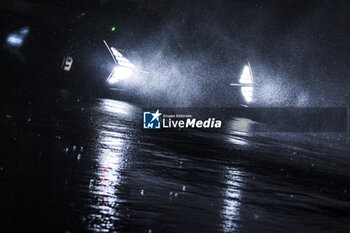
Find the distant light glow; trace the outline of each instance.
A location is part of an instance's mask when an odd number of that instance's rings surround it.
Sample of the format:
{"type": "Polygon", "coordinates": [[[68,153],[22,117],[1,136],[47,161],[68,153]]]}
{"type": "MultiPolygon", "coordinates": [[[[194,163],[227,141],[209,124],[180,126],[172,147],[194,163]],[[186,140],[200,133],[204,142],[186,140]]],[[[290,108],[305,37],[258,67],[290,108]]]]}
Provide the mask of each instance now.
{"type": "Polygon", "coordinates": [[[239,82],[244,85],[241,86],[241,92],[246,102],[249,103],[253,101],[253,77],[251,69],[249,63],[247,64],[249,65],[245,65],[242,72],[239,82]]]}
{"type": "Polygon", "coordinates": [[[111,84],[114,84],[120,81],[121,80],[128,78],[133,74],[133,72],[131,68],[122,66],[116,66],[113,70],[111,76],[110,74],[110,78],[106,81],[111,84]]]}
{"type": "Polygon", "coordinates": [[[19,30],[9,34],[7,37],[6,41],[7,45],[11,46],[12,47],[22,47],[25,38],[29,32],[30,31],[28,27],[24,27],[20,29],[19,30]]]}
{"type": "Polygon", "coordinates": [[[248,65],[245,65],[242,72],[241,77],[239,81],[240,83],[245,84],[252,84],[253,82],[251,71],[248,65]]]}
{"type": "Polygon", "coordinates": [[[115,31],[116,29],[117,28],[113,26],[111,29],[111,31],[115,31]]]}
{"type": "Polygon", "coordinates": [[[7,44],[14,47],[21,47],[23,44],[23,38],[20,36],[16,34],[10,34],[7,38],[7,44]]]}
{"type": "Polygon", "coordinates": [[[253,98],[253,87],[251,86],[244,86],[242,87],[241,88],[241,92],[247,103],[248,103],[252,102],[253,98]]]}
{"type": "Polygon", "coordinates": [[[29,28],[27,27],[23,27],[25,28],[21,28],[20,31],[21,34],[28,34],[29,32],[29,28]]]}

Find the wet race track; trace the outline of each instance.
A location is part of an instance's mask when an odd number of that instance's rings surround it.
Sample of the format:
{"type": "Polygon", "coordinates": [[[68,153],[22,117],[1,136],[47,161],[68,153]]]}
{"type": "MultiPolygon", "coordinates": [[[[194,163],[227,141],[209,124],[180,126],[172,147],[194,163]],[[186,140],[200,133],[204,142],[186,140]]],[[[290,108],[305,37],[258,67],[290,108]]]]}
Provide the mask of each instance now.
{"type": "Polygon", "coordinates": [[[98,99],[93,101],[72,103],[40,104],[41,108],[33,108],[31,103],[25,103],[21,109],[8,107],[1,117],[1,145],[0,172],[2,227],[15,232],[82,232],[87,231],[104,232],[350,232],[350,142],[346,133],[282,133],[254,132],[253,126],[258,123],[249,119],[232,116],[228,117],[221,130],[142,130],[142,108],[132,103],[106,99],[98,99]]]}

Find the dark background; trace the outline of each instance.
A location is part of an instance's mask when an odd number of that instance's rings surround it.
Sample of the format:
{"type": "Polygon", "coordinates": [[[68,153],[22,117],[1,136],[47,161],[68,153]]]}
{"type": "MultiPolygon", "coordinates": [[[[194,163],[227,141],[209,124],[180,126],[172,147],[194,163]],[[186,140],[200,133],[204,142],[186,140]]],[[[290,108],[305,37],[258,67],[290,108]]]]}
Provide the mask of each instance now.
{"type": "MultiPolygon", "coordinates": [[[[109,1],[27,1],[16,4],[11,1],[1,3],[2,12],[11,13],[19,13],[25,22],[33,21],[34,27],[41,28],[45,33],[49,31],[54,34],[38,36],[44,41],[39,43],[43,49],[53,45],[60,45],[66,49],[82,51],[84,58],[93,53],[89,49],[103,39],[107,39],[128,52],[133,51],[137,52],[137,56],[128,56],[156,74],[152,79],[139,94],[153,100],[163,96],[166,100],[161,105],[190,106],[194,104],[200,104],[204,106],[226,106],[235,98],[228,84],[237,81],[243,66],[247,61],[251,63],[257,87],[257,103],[262,105],[313,106],[347,106],[349,101],[347,93],[349,86],[348,78],[349,74],[349,17],[350,4],[346,1],[244,1],[158,1],[154,0],[144,1],[109,1]],[[116,32],[110,32],[111,26],[116,26],[116,32]],[[36,4],[27,7],[28,2],[36,4]]],[[[91,66],[102,63],[103,59],[97,60],[95,56],[89,60],[91,66]]],[[[35,63],[39,55],[30,62],[35,63]]],[[[45,61],[50,56],[42,56],[45,61]]],[[[10,26],[4,24],[3,30],[10,26]]],[[[38,51],[36,46],[32,51],[38,51]]]]}
{"type": "Polygon", "coordinates": [[[350,232],[350,185],[349,135],[346,131],[346,108],[308,108],[319,106],[348,106],[349,20],[349,3],[343,1],[190,1],[0,1],[0,209],[4,216],[0,221],[5,232],[202,232],[350,232]],[[110,61],[101,42],[104,39],[117,48],[136,65],[151,72],[137,87],[127,86],[126,96],[111,96],[105,81],[110,61]],[[199,119],[222,119],[222,129],[175,129],[147,130],[142,128],[142,112],[158,110],[165,115],[177,110],[179,114],[190,114],[199,119]],[[231,108],[239,103],[240,90],[232,89],[229,84],[238,80],[243,67],[249,60],[255,79],[256,101],[251,108],[231,108]],[[8,35],[25,26],[31,28],[22,48],[10,49],[4,44],[8,35]],[[74,61],[72,72],[64,73],[61,69],[62,56],[73,55],[74,61]],[[297,106],[298,108],[259,108],[262,106],[297,106]],[[197,108],[203,106],[208,107],[231,106],[227,108],[197,108]],[[173,108],[177,106],[194,108],[173,108]]]}

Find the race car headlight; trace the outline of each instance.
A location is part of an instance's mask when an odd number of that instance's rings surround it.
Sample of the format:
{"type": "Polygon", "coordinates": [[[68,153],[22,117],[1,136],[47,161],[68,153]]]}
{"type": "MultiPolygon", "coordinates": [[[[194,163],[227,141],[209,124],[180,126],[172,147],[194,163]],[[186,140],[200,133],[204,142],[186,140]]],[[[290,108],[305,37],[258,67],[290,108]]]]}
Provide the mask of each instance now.
{"type": "Polygon", "coordinates": [[[246,102],[249,103],[253,101],[253,87],[251,86],[242,86],[241,88],[241,92],[246,102]]]}
{"type": "Polygon", "coordinates": [[[119,81],[130,77],[133,73],[132,69],[128,67],[122,66],[116,66],[113,70],[111,74],[109,80],[108,78],[108,83],[113,84],[119,82],[119,81]]]}
{"type": "Polygon", "coordinates": [[[24,42],[25,37],[26,38],[30,31],[29,27],[23,27],[18,30],[11,33],[7,36],[6,42],[7,46],[21,48],[24,42]]]}
{"type": "Polygon", "coordinates": [[[241,77],[239,81],[242,86],[241,87],[241,92],[247,104],[253,101],[253,76],[251,68],[249,63],[248,61],[248,65],[245,65],[242,72],[241,77]]]}

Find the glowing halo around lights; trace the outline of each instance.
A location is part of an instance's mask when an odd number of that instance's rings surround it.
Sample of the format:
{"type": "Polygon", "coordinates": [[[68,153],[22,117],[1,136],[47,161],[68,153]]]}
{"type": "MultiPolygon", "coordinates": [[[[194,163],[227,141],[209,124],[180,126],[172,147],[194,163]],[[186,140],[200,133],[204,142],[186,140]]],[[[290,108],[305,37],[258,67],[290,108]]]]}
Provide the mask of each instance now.
{"type": "Polygon", "coordinates": [[[253,101],[253,77],[251,68],[249,62],[248,65],[245,65],[242,72],[239,82],[242,84],[241,88],[241,92],[246,102],[249,103],[253,101]]]}
{"type": "Polygon", "coordinates": [[[245,65],[242,72],[239,82],[242,84],[252,84],[252,78],[251,71],[248,65],[245,65]]]}
{"type": "Polygon", "coordinates": [[[19,48],[23,46],[24,41],[26,37],[29,33],[30,31],[29,27],[23,27],[16,31],[11,33],[7,36],[6,43],[8,46],[15,47],[19,48]]]}
{"type": "Polygon", "coordinates": [[[116,66],[113,70],[111,74],[109,80],[108,78],[108,83],[113,84],[118,82],[123,79],[129,78],[133,73],[132,69],[128,67],[122,66],[116,66]]]}
{"type": "Polygon", "coordinates": [[[113,47],[109,47],[106,41],[104,41],[104,42],[113,58],[114,61],[116,65],[113,69],[108,78],[106,81],[110,84],[114,84],[119,82],[121,80],[126,79],[133,75],[133,71],[137,68],[115,48],[113,47]]]}
{"type": "Polygon", "coordinates": [[[241,87],[241,92],[247,103],[249,103],[253,101],[253,87],[251,86],[245,86],[241,87]]]}
{"type": "Polygon", "coordinates": [[[17,47],[21,47],[23,43],[23,41],[22,37],[16,34],[10,34],[7,38],[7,43],[12,46],[17,47]]]}

